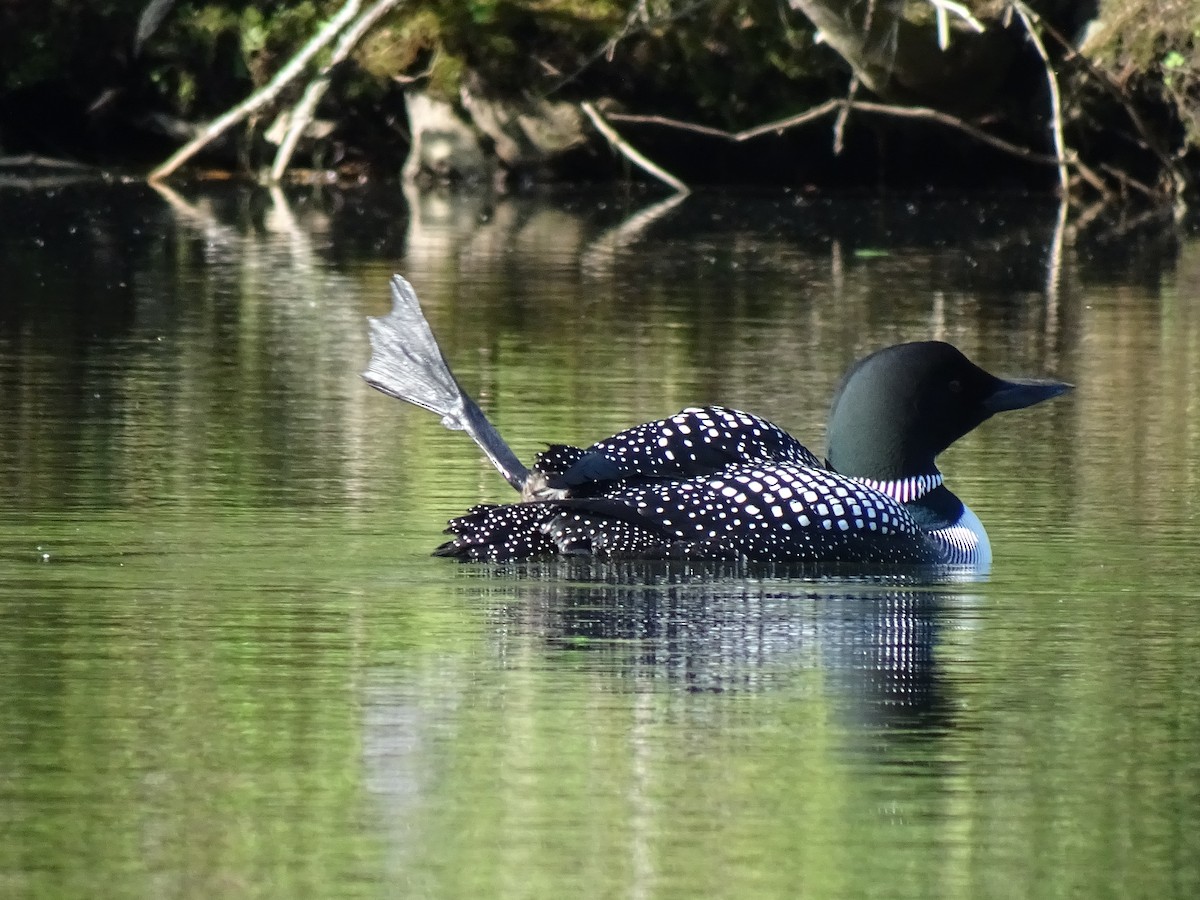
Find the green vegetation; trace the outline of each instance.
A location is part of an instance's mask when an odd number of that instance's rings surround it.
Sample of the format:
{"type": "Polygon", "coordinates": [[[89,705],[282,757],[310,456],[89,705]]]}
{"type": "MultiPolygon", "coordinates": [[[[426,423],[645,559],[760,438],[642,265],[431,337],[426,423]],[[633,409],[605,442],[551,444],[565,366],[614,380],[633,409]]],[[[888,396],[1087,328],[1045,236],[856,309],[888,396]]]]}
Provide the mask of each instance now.
{"type": "Polygon", "coordinates": [[[1191,149],[1200,144],[1200,4],[1191,0],[1104,0],[1101,6],[1100,26],[1087,36],[1083,49],[1107,71],[1130,82],[1130,88],[1143,90],[1168,106],[1172,114],[1186,130],[1186,143],[1191,149]]]}
{"type": "MultiPolygon", "coordinates": [[[[338,154],[310,147],[312,158],[335,158],[383,173],[396,173],[409,145],[403,97],[418,90],[476,128],[485,147],[496,137],[463,106],[464,88],[505,105],[498,118],[516,117],[512,104],[600,102],[606,110],[672,118],[731,133],[792,116],[831,99],[885,101],[889,109],[854,110],[831,142],[828,124],[750,143],[743,153],[705,168],[696,164],[695,133],[633,124],[620,127],[664,165],[694,179],[743,180],[749,172],[770,180],[887,182],[906,170],[914,180],[964,176],[981,185],[1054,185],[1052,125],[1057,124],[1076,186],[1108,196],[1133,190],[1162,197],[1188,189],[1200,132],[1200,0],[1103,0],[1090,10],[1064,0],[975,0],[940,20],[931,0],[879,6],[836,0],[648,0],[411,0],[382,15],[358,44],[317,111],[338,154]],[[1050,103],[1045,62],[1029,38],[1033,30],[1044,44],[1063,102],[1050,103]],[[962,124],[921,122],[892,111],[927,107],[962,124]],[[984,147],[971,127],[1010,142],[1000,155],[984,147]]],[[[34,153],[136,167],[165,157],[192,132],[266,85],[344,4],[341,0],[174,0],[100,0],[81,9],[69,0],[21,0],[0,9],[0,154],[34,153]]],[[[332,51],[327,45],[308,70],[210,155],[209,162],[253,169],[274,153],[261,138],[278,113],[289,110],[332,51]]],[[[616,171],[594,153],[590,175],[616,171]]]]}

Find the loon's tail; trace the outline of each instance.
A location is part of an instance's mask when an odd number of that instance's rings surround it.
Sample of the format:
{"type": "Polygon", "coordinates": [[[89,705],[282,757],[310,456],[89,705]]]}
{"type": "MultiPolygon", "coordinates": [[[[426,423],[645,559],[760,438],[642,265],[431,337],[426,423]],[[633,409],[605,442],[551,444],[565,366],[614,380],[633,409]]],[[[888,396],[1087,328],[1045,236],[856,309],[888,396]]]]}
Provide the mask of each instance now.
{"type": "Polygon", "coordinates": [[[371,386],[384,393],[427,409],[439,415],[443,425],[452,430],[465,430],[481,448],[496,468],[515,489],[522,490],[529,473],[473,400],[463,390],[454,377],[421,310],[416,294],[409,282],[395,274],[391,283],[394,309],[386,316],[369,318],[372,355],[363,377],[371,386]]]}

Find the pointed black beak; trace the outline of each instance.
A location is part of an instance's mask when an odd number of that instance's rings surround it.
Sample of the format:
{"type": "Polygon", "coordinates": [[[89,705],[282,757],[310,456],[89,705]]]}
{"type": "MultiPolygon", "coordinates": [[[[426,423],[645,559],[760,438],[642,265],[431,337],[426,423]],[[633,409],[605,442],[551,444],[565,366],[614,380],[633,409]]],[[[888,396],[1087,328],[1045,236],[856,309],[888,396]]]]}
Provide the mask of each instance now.
{"type": "Polygon", "coordinates": [[[983,400],[983,404],[990,414],[1029,407],[1072,390],[1075,385],[1050,379],[999,379],[993,392],[983,400]]]}

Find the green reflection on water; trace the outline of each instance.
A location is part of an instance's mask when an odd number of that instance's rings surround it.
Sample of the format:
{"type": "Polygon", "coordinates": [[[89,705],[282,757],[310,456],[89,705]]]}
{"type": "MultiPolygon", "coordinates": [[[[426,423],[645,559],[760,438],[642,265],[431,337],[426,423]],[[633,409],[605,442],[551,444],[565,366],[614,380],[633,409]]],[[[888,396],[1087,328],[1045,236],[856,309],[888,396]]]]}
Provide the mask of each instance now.
{"type": "Polygon", "coordinates": [[[364,823],[363,788],[355,775],[360,757],[359,712],[352,693],[359,672],[361,600],[339,583],[337,573],[353,567],[312,549],[330,536],[291,516],[270,528],[248,517],[214,514],[144,523],[123,514],[26,523],[51,549],[48,562],[16,563],[2,581],[5,597],[0,725],[7,764],[0,868],[17,895],[89,894],[104,884],[114,897],[140,893],[337,894],[372,874],[379,847],[364,823]]]}
{"type": "Polygon", "coordinates": [[[590,202],[420,205],[410,216],[394,197],[283,205],[235,191],[170,206],[152,194],[86,194],[31,202],[20,228],[0,223],[0,255],[17,291],[0,319],[0,893],[8,895],[358,896],[1194,896],[1199,889],[1200,697],[1192,673],[1200,642],[1197,517],[1200,433],[1190,411],[1200,379],[1196,249],[1186,243],[1167,265],[1152,255],[1072,264],[1052,305],[1038,257],[1049,216],[965,239],[954,208],[912,213],[868,206],[843,225],[827,210],[780,204],[685,206],[631,236],[619,211],[590,202]],[[866,348],[914,336],[943,335],[998,371],[1054,370],[1080,384],[1073,398],[990,423],[944,458],[949,481],[989,525],[998,560],[991,583],[932,591],[744,580],[620,583],[553,574],[480,573],[427,558],[447,516],[508,490],[462,437],[367,390],[356,376],[367,358],[363,316],[382,311],[393,268],[415,281],[457,372],[526,459],[547,440],[587,441],[693,402],[721,402],[765,413],[820,449],[826,401],[845,363],[866,348]],[[67,224],[91,215],[105,227],[69,240],[67,224]]]}

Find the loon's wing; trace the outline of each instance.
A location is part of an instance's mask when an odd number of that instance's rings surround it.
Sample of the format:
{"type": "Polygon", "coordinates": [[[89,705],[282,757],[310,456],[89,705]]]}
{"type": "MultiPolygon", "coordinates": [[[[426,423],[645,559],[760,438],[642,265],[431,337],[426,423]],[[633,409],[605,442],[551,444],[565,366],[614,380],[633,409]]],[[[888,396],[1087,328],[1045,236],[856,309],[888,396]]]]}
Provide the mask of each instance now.
{"type": "Polygon", "coordinates": [[[552,487],[566,489],[577,489],[590,485],[601,486],[606,483],[629,479],[677,479],[714,473],[741,458],[728,449],[717,447],[698,447],[692,454],[672,460],[645,457],[634,454],[611,454],[594,448],[581,449],[562,445],[552,445],[538,456],[535,468],[546,475],[548,484],[552,487]]]}
{"type": "MultiPolygon", "coordinates": [[[[538,468],[549,476],[551,486],[576,490],[586,485],[636,478],[652,479],[683,478],[714,474],[732,463],[785,463],[822,468],[820,461],[791,435],[765,419],[745,412],[712,406],[702,408],[690,407],[671,417],[633,427],[575,453],[552,452],[539,459],[538,468]]],[[[552,446],[551,451],[563,450],[552,446]]]]}
{"type": "Polygon", "coordinates": [[[519,491],[523,488],[529,471],[518,459],[478,406],[461,387],[453,375],[422,312],[413,287],[403,278],[396,274],[391,281],[393,308],[387,316],[369,319],[372,355],[363,377],[371,386],[384,393],[425,408],[441,416],[443,425],[450,429],[466,431],[510,484],[519,491]]]}
{"type": "Polygon", "coordinates": [[[609,485],[599,496],[563,498],[477,508],[451,521],[446,532],[453,536],[434,553],[459,559],[503,562],[562,555],[649,559],[745,559],[757,562],[810,563],[864,563],[881,566],[971,563],[970,548],[958,542],[953,553],[946,549],[956,536],[934,542],[918,527],[905,507],[888,495],[832,472],[795,464],[734,463],[717,476],[706,475],[687,480],[631,480],[609,485]]]}
{"type": "Polygon", "coordinates": [[[503,505],[481,505],[450,521],[445,532],[453,537],[434,550],[433,555],[475,561],[508,562],[555,555],[608,555],[662,557],[673,542],[660,522],[620,499],[576,499],[539,500],[503,505]]]}

